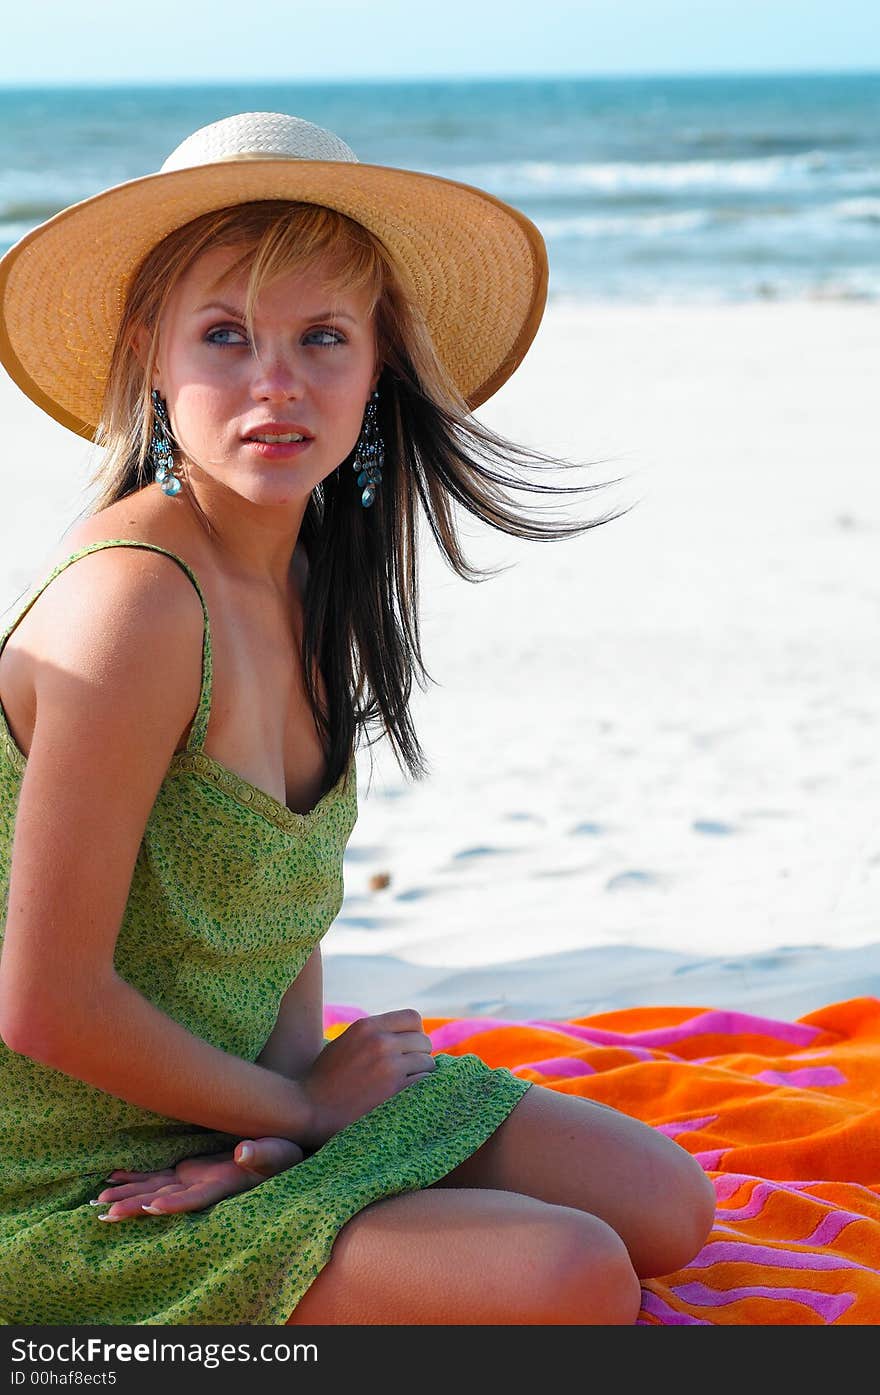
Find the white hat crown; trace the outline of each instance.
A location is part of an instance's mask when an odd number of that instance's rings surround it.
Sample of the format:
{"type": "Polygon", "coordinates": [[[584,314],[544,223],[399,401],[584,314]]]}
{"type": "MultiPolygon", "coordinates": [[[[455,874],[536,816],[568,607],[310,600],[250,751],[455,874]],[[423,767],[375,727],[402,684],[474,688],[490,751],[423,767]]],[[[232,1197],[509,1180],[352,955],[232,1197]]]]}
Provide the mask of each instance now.
{"type": "Polygon", "coordinates": [[[333,133],[306,120],[285,114],[268,112],[249,112],[228,117],[205,126],[190,135],[170,154],[161,167],[160,173],[236,159],[285,159],[358,163],[357,156],[346,143],[333,133]]]}

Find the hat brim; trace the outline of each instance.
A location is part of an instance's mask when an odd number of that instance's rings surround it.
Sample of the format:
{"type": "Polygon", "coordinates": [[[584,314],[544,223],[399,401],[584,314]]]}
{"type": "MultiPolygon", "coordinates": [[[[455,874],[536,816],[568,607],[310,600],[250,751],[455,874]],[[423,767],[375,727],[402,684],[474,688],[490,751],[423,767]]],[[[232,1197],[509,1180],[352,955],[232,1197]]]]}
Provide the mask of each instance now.
{"type": "Polygon", "coordinates": [[[523,213],[482,190],[438,176],[371,164],[274,158],[237,158],[150,175],[123,183],[69,207],[28,233],[0,259],[0,361],[20,388],[44,411],[75,433],[92,441],[101,419],[107,375],[130,280],[143,258],[170,232],[209,211],[245,202],[274,199],[320,204],[341,211],[373,232],[404,271],[427,323],[440,359],[472,410],[488,399],[514,372],[534,339],[546,304],[548,271],[546,248],[539,230],[523,213]]]}

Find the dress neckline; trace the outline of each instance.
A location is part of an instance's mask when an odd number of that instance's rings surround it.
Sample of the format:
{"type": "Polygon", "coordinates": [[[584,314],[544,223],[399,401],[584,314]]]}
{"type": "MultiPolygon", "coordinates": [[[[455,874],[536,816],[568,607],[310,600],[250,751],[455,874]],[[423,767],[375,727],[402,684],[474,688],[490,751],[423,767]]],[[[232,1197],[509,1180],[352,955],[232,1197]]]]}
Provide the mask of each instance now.
{"type": "MultiPolygon", "coordinates": [[[[178,774],[193,774],[244,808],[249,809],[286,832],[303,832],[319,822],[350,776],[357,773],[354,753],[337,780],[308,812],[303,813],[295,810],[245,779],[229,767],[203,752],[180,751],[174,754],[160,789],[178,774]]],[[[28,759],[13,737],[3,705],[0,700],[0,735],[9,760],[22,775],[25,771],[28,759]]]]}
{"type": "MultiPolygon", "coordinates": [[[[357,777],[354,751],[345,769],[331,788],[305,814],[294,810],[204,752],[203,747],[211,709],[213,681],[213,662],[210,619],[205,595],[192,568],[177,554],[158,544],[134,539],[103,539],[84,546],[59,563],[30,596],[25,606],[0,635],[0,654],[14,629],[53,579],[69,565],[94,551],[118,546],[139,548],[163,554],[175,561],[187,574],[199,596],[204,616],[202,655],[202,675],[199,700],[185,750],[174,753],[160,789],[175,775],[189,773],[218,789],[244,808],[249,808],[284,831],[295,833],[303,832],[319,821],[342,786],[352,774],[357,777]]],[[[0,737],[14,766],[23,773],[28,760],[14,740],[2,702],[0,702],[0,737]]]]}
{"type": "Polygon", "coordinates": [[[173,755],[166,780],[179,772],[194,774],[233,799],[239,804],[254,811],[279,827],[289,831],[302,831],[319,821],[356,767],[354,754],[336,781],[319,799],[311,809],[304,813],[294,810],[206,753],[181,751],[173,755]]]}

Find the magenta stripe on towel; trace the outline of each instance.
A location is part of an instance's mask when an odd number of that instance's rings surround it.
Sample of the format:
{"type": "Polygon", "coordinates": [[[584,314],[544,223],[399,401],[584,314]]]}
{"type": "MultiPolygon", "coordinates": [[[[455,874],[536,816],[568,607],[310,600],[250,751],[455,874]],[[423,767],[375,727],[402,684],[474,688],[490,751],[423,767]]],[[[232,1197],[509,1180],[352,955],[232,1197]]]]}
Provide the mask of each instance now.
{"type": "Polygon", "coordinates": [[[695,1282],[676,1286],[672,1291],[685,1302],[707,1307],[725,1306],[745,1298],[754,1297],[800,1302],[813,1310],[827,1323],[832,1322],[849,1308],[855,1300],[855,1293],[825,1294],[818,1291],[789,1288],[776,1288],[762,1285],[737,1287],[727,1290],[714,1290],[701,1283],[695,1282]]]}
{"type": "MultiPolygon", "coordinates": [[[[837,1203],[811,1193],[810,1188],[823,1185],[819,1182],[759,1180],[742,1174],[723,1174],[714,1180],[719,1209],[723,1210],[725,1221],[754,1219],[761,1214],[767,1201],[775,1192],[785,1191],[804,1196],[818,1206],[828,1208],[828,1215],[820,1221],[814,1234],[822,1233],[822,1239],[814,1243],[829,1243],[822,1228],[826,1224],[837,1223],[835,1218],[843,1218],[835,1233],[851,1222],[866,1219],[862,1214],[841,1210],[837,1203]],[[745,1204],[735,1207],[726,1207],[722,1204],[738,1191],[744,1182],[754,1183],[745,1204]]],[[[809,1244],[814,1242],[811,1237],[804,1239],[802,1243],[809,1244]]]]}
{"type": "Polygon", "coordinates": [[[469,1037],[498,1029],[519,1025],[510,1020],[485,1018],[457,1019],[444,1024],[430,1033],[433,1049],[443,1050],[457,1045],[469,1037]]]}
{"type": "Polygon", "coordinates": [[[670,1122],[656,1126],[658,1131],[671,1138],[675,1138],[683,1133],[700,1130],[705,1126],[716,1122],[719,1116],[713,1115],[677,1122],[670,1122]]]}
{"type": "Polygon", "coordinates": [[[324,1011],[324,1028],[342,1023],[350,1023],[368,1015],[364,1009],[355,1006],[334,1004],[325,1006],[324,1011]]]}
{"type": "Polygon", "coordinates": [[[566,1077],[575,1077],[595,1073],[595,1068],[578,1058],[573,1057],[559,1056],[522,1064],[513,1068],[514,1075],[520,1071],[531,1070],[547,1076],[566,1077]]]}
{"type": "Polygon", "coordinates": [[[874,1272],[856,1261],[832,1254],[819,1254],[806,1250],[767,1246],[751,1242],[741,1243],[715,1240],[708,1242],[700,1252],[690,1263],[689,1268],[706,1268],[718,1263],[734,1263],[743,1262],[751,1264],[759,1262],[769,1268],[775,1268],[826,1271],[845,1269],[874,1272]]]}
{"type": "Polygon", "coordinates": [[[801,1088],[810,1087],[821,1088],[846,1084],[846,1077],[834,1067],[819,1067],[809,1068],[805,1067],[786,1072],[770,1070],[759,1073],[755,1078],[764,1083],[801,1088]]]}
{"type": "Polygon", "coordinates": [[[802,1242],[809,1245],[823,1246],[830,1245],[847,1226],[857,1221],[866,1219],[864,1216],[846,1211],[831,1211],[821,1219],[813,1232],[802,1242]]]}
{"type": "MultiPolygon", "coordinates": [[[[643,1289],[642,1298],[642,1311],[660,1319],[663,1325],[714,1325],[707,1319],[702,1319],[675,1309],[664,1299],[654,1292],[643,1289]]],[[[636,1325],[648,1325],[638,1321],[636,1325]]]]}
{"type": "Polygon", "coordinates": [[[543,1020],[531,1020],[527,1025],[561,1030],[597,1044],[615,1045],[668,1046],[703,1034],[724,1035],[749,1034],[767,1036],[793,1045],[806,1046],[816,1038],[821,1029],[791,1022],[785,1022],[731,1011],[706,1011],[675,1026],[632,1033],[613,1032],[595,1028],[585,1028],[569,1023],[554,1023],[543,1020]]]}

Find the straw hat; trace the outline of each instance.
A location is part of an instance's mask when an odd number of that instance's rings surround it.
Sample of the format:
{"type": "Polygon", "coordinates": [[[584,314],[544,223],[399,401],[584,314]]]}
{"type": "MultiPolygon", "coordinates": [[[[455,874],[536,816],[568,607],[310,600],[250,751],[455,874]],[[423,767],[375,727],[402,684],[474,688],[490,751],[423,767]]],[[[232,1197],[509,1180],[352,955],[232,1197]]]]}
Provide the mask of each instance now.
{"type": "Polygon", "coordinates": [[[209,211],[245,202],[275,198],[327,205],[361,223],[378,237],[402,269],[425,316],[441,360],[472,409],[490,397],[516,369],[535,336],[546,302],[547,256],[541,233],[522,213],[477,188],[420,172],[360,163],[348,145],[330,132],[291,115],[257,112],[231,116],[200,129],[183,141],[156,173],[118,185],[66,209],[28,233],[0,259],[0,361],[23,391],[43,410],[77,434],[92,440],[102,414],[103,396],[112,352],[130,279],[146,254],[171,231],[209,211]]]}

